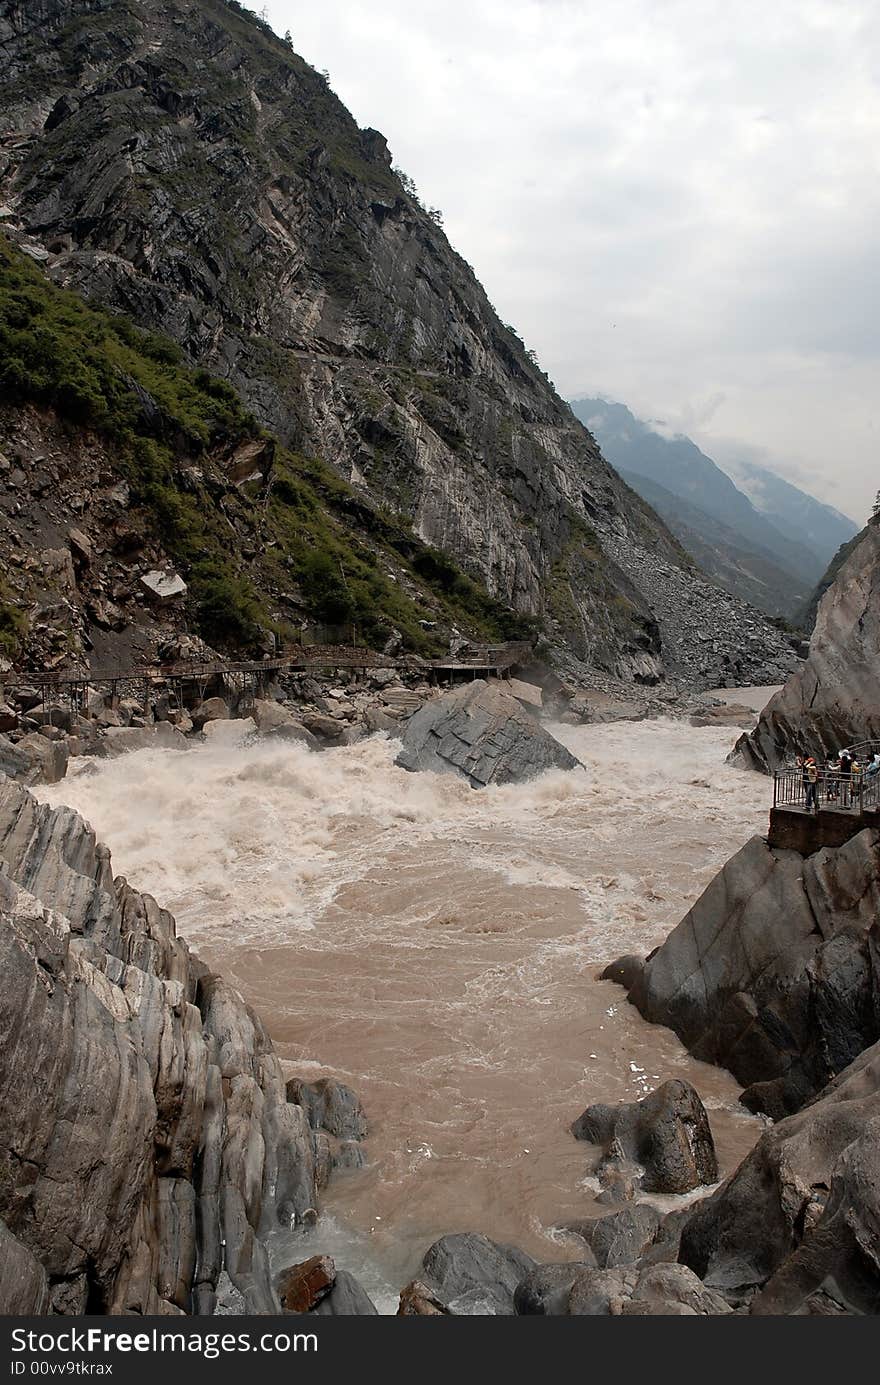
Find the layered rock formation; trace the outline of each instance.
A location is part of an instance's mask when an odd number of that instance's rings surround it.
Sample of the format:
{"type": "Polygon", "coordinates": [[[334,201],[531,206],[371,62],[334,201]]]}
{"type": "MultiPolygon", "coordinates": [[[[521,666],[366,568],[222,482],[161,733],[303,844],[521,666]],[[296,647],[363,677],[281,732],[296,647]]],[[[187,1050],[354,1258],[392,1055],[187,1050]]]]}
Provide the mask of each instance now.
{"type": "Polygon", "coordinates": [[[838,571],[834,581],[820,602],[807,661],[767,704],[754,731],[740,739],[732,755],[741,762],[769,773],[798,752],[829,758],[840,748],[880,738],[880,684],[877,673],[880,656],[880,524],[871,522],[838,571]]]}
{"type": "Polygon", "coordinates": [[[798,1109],[880,1035],[880,834],[867,828],[839,848],[824,848],[805,859],[796,852],[772,847],[756,836],[724,866],[684,919],[642,966],[635,958],[611,966],[606,975],[626,985],[630,999],[648,1020],[674,1028],[695,1057],[728,1067],[746,1088],[742,1100],[750,1107],[777,1117],[798,1109]]]}
{"type": "Polygon", "coordinates": [[[210,1314],[219,1295],[249,1312],[280,1312],[262,1238],[275,1226],[296,1224],[317,1202],[316,1138],[304,1106],[288,1101],[278,1061],[261,1022],[231,987],[191,956],[167,912],[111,873],[109,854],[77,813],[38,805],[25,789],[0,775],[0,948],[4,981],[0,993],[0,1050],[4,1079],[0,1093],[0,1311],[11,1312],[210,1314]]]}
{"type": "Polygon", "coordinates": [[[408,770],[458,771],[475,789],[494,784],[523,782],[553,768],[571,770],[581,763],[526,711],[521,702],[497,684],[477,679],[428,702],[411,717],[402,735],[403,746],[394,763],[408,770]]]}
{"type": "Polygon", "coordinates": [[[741,629],[755,614],[706,583],[657,517],[615,474],[511,329],[499,320],[476,279],[392,163],[382,135],[359,129],[319,75],[255,17],[225,0],[168,0],[146,7],[129,0],[11,0],[0,16],[8,140],[0,164],[0,189],[9,233],[53,276],[148,327],[171,333],[190,359],[229,381],[283,444],[328,461],[370,504],[411,520],[418,538],[447,553],[515,611],[541,618],[550,634],[585,661],[625,678],[653,682],[667,670],[706,686],[729,672],[745,681],[766,681],[794,663],[786,638],[760,620],[761,639],[743,656],[741,629]],[[706,643],[693,645],[687,597],[698,592],[706,643]]]}

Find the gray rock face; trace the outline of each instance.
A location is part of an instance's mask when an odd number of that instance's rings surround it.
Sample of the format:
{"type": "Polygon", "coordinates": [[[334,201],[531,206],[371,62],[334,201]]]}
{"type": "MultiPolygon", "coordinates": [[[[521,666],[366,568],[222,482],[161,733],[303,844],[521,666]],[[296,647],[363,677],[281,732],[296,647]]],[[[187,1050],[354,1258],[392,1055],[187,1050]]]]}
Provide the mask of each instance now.
{"type": "Polygon", "coordinates": [[[327,1295],[320,1300],[312,1312],[318,1315],[378,1315],[378,1310],[361,1284],[349,1271],[338,1270],[332,1287],[327,1295]]]}
{"type": "Polygon", "coordinates": [[[50,1302],[48,1282],[44,1268],[22,1242],[12,1235],[4,1223],[0,1220],[0,1305],[4,1314],[11,1316],[38,1316],[49,1312],[50,1302]]]}
{"type": "Polygon", "coordinates": [[[785,759],[802,750],[824,759],[841,748],[869,739],[880,739],[880,682],[876,676],[880,654],[880,526],[870,522],[820,603],[807,661],[769,702],[753,732],[740,738],[732,757],[768,773],[779,767],[785,759]]]}
{"type": "Polygon", "coordinates": [[[880,1034],[880,833],[866,829],[840,848],[825,848],[805,859],[795,852],[770,847],[757,836],[728,862],[687,915],[631,982],[630,999],[648,1020],[672,1027],[696,1057],[728,1067],[747,1088],[742,1098],[749,1107],[779,1117],[797,1109],[880,1034]]]}
{"type": "Polygon", "coordinates": [[[623,1208],[619,1211],[598,1219],[593,1223],[587,1242],[600,1268],[609,1268],[634,1264],[654,1241],[661,1222],[660,1213],[648,1203],[640,1203],[623,1208]]]}
{"type": "Polygon", "coordinates": [[[0,735],[0,773],[27,785],[59,782],[66,773],[69,757],[68,747],[63,741],[53,740],[39,733],[32,733],[13,743],[7,737],[0,735]]]}
{"type": "Polygon", "coordinates": [[[37,1311],[48,1302],[55,1312],[210,1313],[222,1272],[229,1278],[246,1312],[279,1312],[262,1238],[275,1226],[304,1218],[317,1202],[312,1136],[303,1107],[288,1103],[278,1061],[260,1021],[232,988],[191,957],[169,914],[111,874],[109,855],[80,817],[68,809],[48,810],[10,779],[0,777],[0,1064],[0,1212],[12,1250],[0,1254],[0,1311],[37,1311]]]}
{"type": "Polygon", "coordinates": [[[330,1078],[323,1078],[311,1083],[292,1077],[285,1086],[288,1100],[304,1108],[311,1128],[323,1130],[339,1139],[360,1141],[366,1136],[368,1129],[366,1116],[356,1093],[344,1084],[330,1078]]]}
{"type": "Polygon", "coordinates": [[[457,771],[475,787],[526,781],[551,768],[572,769],[581,763],[549,734],[521,704],[498,686],[478,679],[427,703],[410,720],[402,735],[402,748],[394,763],[408,770],[457,771]]]}
{"type": "Polygon", "coordinates": [[[445,1236],[433,1244],[425,1254],[420,1279],[437,1298],[453,1315],[514,1315],[514,1295],[519,1283],[536,1268],[535,1263],[528,1255],[512,1247],[497,1244],[483,1235],[464,1233],[445,1236]]]}
{"type": "MultiPolygon", "coordinates": [[[[661,521],[605,463],[593,439],[558,396],[514,332],[500,321],[473,273],[394,171],[385,139],[375,130],[361,130],[318,75],[252,14],[213,0],[116,7],[69,0],[11,0],[0,14],[11,141],[5,155],[3,192],[12,213],[6,223],[58,279],[176,339],[191,360],[233,383],[262,424],[305,455],[331,457],[362,496],[406,515],[425,542],[448,553],[518,611],[541,616],[578,656],[623,678],[657,681],[669,641],[672,665],[699,679],[737,654],[742,623],[755,613],[701,579],[661,521]],[[687,627],[684,602],[699,587],[705,646],[675,640],[687,627]],[[27,82],[39,64],[39,97],[27,82]]],[[[785,638],[758,617],[757,652],[766,667],[786,654],[785,638]]],[[[237,480],[264,472],[238,452],[229,461],[237,480]]]]}
{"type": "Polygon", "coordinates": [[[581,1261],[558,1264],[538,1265],[519,1282],[514,1293],[514,1308],[517,1315],[546,1315],[561,1316],[567,1314],[569,1297],[575,1281],[583,1271],[593,1267],[590,1262],[581,1261]]]}
{"type": "Polygon", "coordinates": [[[672,1079],[639,1101],[612,1106],[598,1104],[590,1107],[572,1124],[572,1132],[578,1138],[598,1145],[615,1160],[632,1160],[645,1168],[641,1185],[646,1192],[682,1193],[716,1181],[718,1174],[713,1138],[704,1106],[696,1091],[689,1083],[672,1079]]]}
{"type": "Polygon", "coordinates": [[[769,1129],[725,1185],[692,1212],[683,1226],[679,1258],[711,1286],[735,1302],[750,1302],[754,1314],[876,1313],[880,1292],[880,1044],[875,1044],[838,1076],[812,1104],[769,1129]]]}

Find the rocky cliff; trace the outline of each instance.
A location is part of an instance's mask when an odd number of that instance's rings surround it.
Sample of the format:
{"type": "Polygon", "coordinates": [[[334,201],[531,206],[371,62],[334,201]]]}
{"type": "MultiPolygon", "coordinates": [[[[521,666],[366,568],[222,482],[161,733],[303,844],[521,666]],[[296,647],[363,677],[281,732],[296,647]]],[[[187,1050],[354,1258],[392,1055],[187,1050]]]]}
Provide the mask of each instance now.
{"type": "Polygon", "coordinates": [[[328,462],[369,504],[409,518],[420,541],[445,552],[513,610],[541,618],[549,634],[585,661],[623,677],[652,681],[665,672],[697,682],[773,679],[794,663],[786,641],[746,606],[727,602],[701,577],[651,510],[617,477],[511,329],[500,322],[471,270],[395,170],[382,135],[359,129],[320,76],[254,16],[223,0],[168,0],[148,6],[132,0],[6,0],[0,6],[5,140],[0,158],[0,192],[7,228],[55,279],[176,340],[189,359],[228,381],[285,446],[328,462]],[[742,625],[759,636],[743,656],[742,625]],[[688,602],[700,595],[696,640],[688,602]]]}
{"type": "Polygon", "coordinates": [[[627,985],[630,999],[647,1019],[673,1028],[696,1057],[728,1067],[746,1088],[742,1100],[751,1108],[778,1117],[798,1109],[880,1035],[880,834],[867,828],[840,848],[825,848],[806,858],[794,851],[770,847],[763,838],[754,837],[725,866],[667,940],[642,964],[636,959],[612,966],[607,974],[627,985]]]}
{"type": "Polygon", "coordinates": [[[311,1126],[304,1104],[288,1100],[278,1061],[261,1022],[232,988],[192,957],[167,912],[111,873],[109,854],[75,812],[39,806],[26,790],[0,775],[0,949],[4,981],[0,993],[0,1265],[0,1311],[8,1313],[211,1313],[219,1293],[228,1307],[255,1312],[280,1312],[262,1238],[275,1226],[295,1224],[310,1214],[332,1157],[329,1138],[311,1126]]]}
{"type": "Polygon", "coordinates": [[[819,605],[808,658],[763,711],[755,731],[742,737],[734,750],[735,758],[770,773],[799,751],[825,758],[841,748],[880,737],[880,685],[877,674],[880,651],[880,524],[871,521],[841,567],[819,605]]]}

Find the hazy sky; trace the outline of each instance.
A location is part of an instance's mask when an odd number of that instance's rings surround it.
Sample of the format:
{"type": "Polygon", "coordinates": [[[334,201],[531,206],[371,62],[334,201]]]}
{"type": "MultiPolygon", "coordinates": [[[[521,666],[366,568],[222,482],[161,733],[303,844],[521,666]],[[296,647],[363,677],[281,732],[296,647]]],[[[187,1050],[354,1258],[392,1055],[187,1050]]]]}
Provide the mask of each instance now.
{"type": "Polygon", "coordinates": [[[880,5],[875,0],[512,0],[319,0],[266,0],[269,21],[318,69],[329,69],[331,86],[359,121],[385,133],[395,161],[415,180],[424,202],[442,208],[448,237],[477,273],[501,316],[517,328],[565,397],[598,393],[623,401],[637,414],[685,430],[720,463],[739,455],[763,461],[862,522],[880,482],[880,5]]]}

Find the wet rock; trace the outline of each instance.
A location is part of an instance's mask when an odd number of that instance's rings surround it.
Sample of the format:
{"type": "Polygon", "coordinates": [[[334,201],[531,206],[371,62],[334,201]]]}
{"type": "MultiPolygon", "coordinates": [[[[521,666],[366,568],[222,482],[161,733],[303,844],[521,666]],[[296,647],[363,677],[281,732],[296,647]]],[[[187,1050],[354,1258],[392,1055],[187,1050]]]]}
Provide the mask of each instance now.
{"type": "Polygon", "coordinates": [[[367,1120],[359,1099],[353,1090],[334,1079],[324,1078],[309,1082],[296,1078],[290,1078],[286,1085],[287,1100],[304,1108],[310,1126],[315,1130],[321,1129],[341,1140],[359,1141],[366,1137],[368,1130],[367,1120]]]}
{"type": "Polygon", "coordinates": [[[282,1309],[287,1312],[304,1313],[314,1308],[332,1289],[337,1275],[335,1264],[331,1256],[317,1255],[284,1270],[279,1274],[276,1285],[282,1309]]]}
{"type": "Polygon", "coordinates": [[[411,718],[402,735],[403,747],[394,763],[409,770],[457,771],[477,789],[491,783],[522,782],[552,768],[573,769],[580,763],[513,698],[498,687],[478,679],[428,703],[411,718]]]}
{"type": "Polygon", "coordinates": [[[595,1200],[602,1205],[617,1205],[633,1201],[637,1190],[641,1188],[644,1170],[641,1165],[624,1157],[621,1148],[612,1143],[609,1155],[600,1160],[595,1172],[601,1189],[595,1200]]]}
{"type": "Polygon", "coordinates": [[[400,736],[401,730],[400,721],[379,707],[369,706],[364,710],[364,722],[368,731],[374,733],[383,731],[394,737],[400,736]]]}
{"type": "Polygon", "coordinates": [[[514,1310],[517,1315],[548,1315],[561,1316],[567,1314],[569,1298],[575,1280],[585,1270],[592,1267],[589,1263],[583,1261],[558,1264],[538,1265],[521,1280],[514,1291],[514,1310]]]}
{"type": "Polygon", "coordinates": [[[644,958],[638,955],[628,954],[609,964],[600,974],[600,979],[613,981],[630,991],[643,970],[645,963],[644,958]]]}
{"type": "Polygon", "coordinates": [[[169,749],[184,750],[188,748],[188,743],[180,730],[169,722],[159,722],[152,725],[139,728],[108,726],[104,731],[99,744],[100,753],[107,756],[114,756],[144,749],[169,749]]]}
{"type": "Polygon", "coordinates": [[[613,1148],[645,1168],[642,1185],[646,1191],[682,1193],[717,1180],[718,1172],[713,1140],[705,1109],[695,1089],[686,1082],[673,1079],[639,1101],[613,1107],[601,1104],[589,1107],[571,1126],[574,1137],[599,1145],[607,1152],[613,1148]]]}
{"type": "Polygon", "coordinates": [[[262,736],[306,744],[311,749],[316,749],[318,745],[317,739],[290,710],[273,701],[258,699],[254,703],[252,714],[258,733],[262,736]]]}
{"type": "Polygon", "coordinates": [[[419,1280],[414,1280],[401,1291],[398,1312],[397,1316],[428,1315],[445,1315],[450,1312],[446,1307],[428,1287],[419,1280]]]}
{"type": "Polygon", "coordinates": [[[498,1244],[481,1235],[469,1233],[461,1233],[443,1237],[432,1245],[424,1256],[421,1279],[453,1315],[513,1315],[515,1288],[535,1266],[535,1262],[526,1254],[512,1247],[498,1244]]]}
{"type": "Polygon", "coordinates": [[[304,710],[300,718],[302,724],[319,742],[332,745],[338,745],[342,742],[346,729],[344,724],[335,718],[319,712],[304,710]]]}
{"type": "Polygon", "coordinates": [[[651,1204],[639,1203],[596,1220],[587,1239],[598,1266],[604,1268],[635,1264],[655,1239],[661,1222],[661,1214],[651,1204]]]}
{"type": "Polygon", "coordinates": [[[358,1280],[347,1271],[338,1269],[334,1283],[329,1293],[321,1299],[312,1311],[319,1315],[378,1315],[378,1310],[358,1280]]]}

